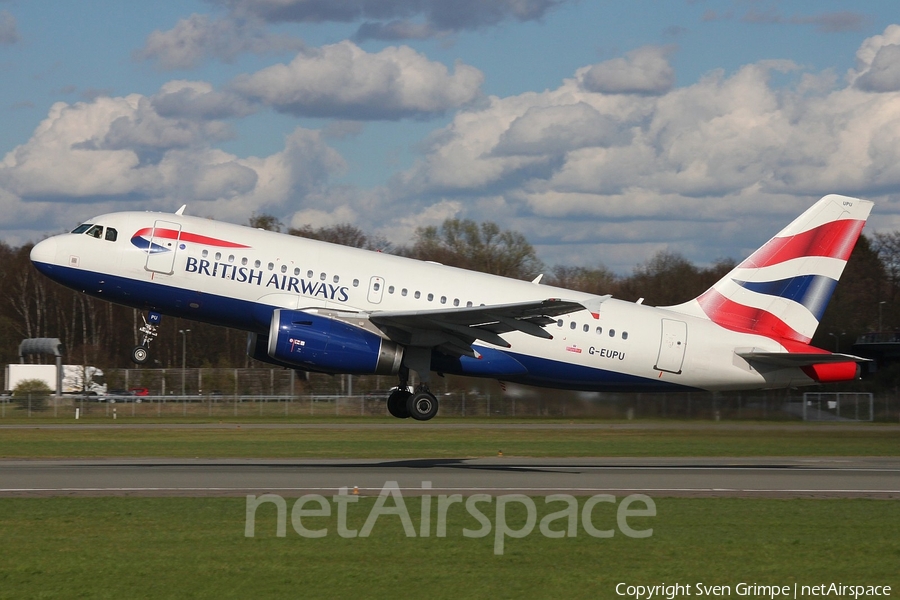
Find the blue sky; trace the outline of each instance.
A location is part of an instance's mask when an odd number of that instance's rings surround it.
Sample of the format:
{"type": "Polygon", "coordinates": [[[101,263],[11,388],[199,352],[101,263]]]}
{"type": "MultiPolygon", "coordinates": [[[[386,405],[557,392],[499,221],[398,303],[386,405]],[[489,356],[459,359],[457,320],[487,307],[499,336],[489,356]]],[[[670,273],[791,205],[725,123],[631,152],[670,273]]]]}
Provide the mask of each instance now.
{"type": "Polygon", "coordinates": [[[120,210],[174,210],[186,202],[190,213],[243,224],[253,212],[275,214],[287,225],[350,223],[404,245],[420,225],[438,225],[448,216],[493,221],[526,234],[547,264],[604,265],[624,274],[660,250],[679,252],[700,265],[725,257],[742,258],[825,192],[847,193],[877,201],[868,231],[900,229],[900,29],[895,2],[650,1],[598,2],[583,0],[220,0],[146,3],[0,0],[0,240],[16,245],[64,230],[96,214],[120,210]]]}

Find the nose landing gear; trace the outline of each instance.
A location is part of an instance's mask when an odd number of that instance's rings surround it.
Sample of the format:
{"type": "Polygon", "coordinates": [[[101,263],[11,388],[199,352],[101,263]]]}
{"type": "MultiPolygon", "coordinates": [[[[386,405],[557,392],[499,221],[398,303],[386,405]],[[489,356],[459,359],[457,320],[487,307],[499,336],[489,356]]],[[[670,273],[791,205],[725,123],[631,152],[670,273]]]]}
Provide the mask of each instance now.
{"type": "Polygon", "coordinates": [[[153,312],[149,312],[148,318],[142,317],[144,324],[138,331],[143,334],[141,344],[133,348],[131,357],[133,362],[140,365],[146,363],[149,358],[149,344],[158,334],[158,327],[161,320],[161,314],[153,312]]]}

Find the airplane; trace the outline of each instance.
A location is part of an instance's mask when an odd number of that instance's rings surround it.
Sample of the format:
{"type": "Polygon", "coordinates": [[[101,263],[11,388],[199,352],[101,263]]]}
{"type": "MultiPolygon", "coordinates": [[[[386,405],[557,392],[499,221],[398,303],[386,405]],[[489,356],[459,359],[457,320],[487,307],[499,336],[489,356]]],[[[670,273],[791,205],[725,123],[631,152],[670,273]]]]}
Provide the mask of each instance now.
{"type": "Polygon", "coordinates": [[[855,380],[860,357],[824,351],[809,344],[874,203],[833,193],[822,198],[700,296],[681,305],[658,307],[544,285],[538,279],[523,281],[185,215],[183,206],[175,213],[121,212],[102,215],[81,224],[70,233],[47,238],[34,246],[30,256],[36,269],[54,281],[89,295],[149,312],[141,329],[142,341],[131,353],[134,363],[145,363],[163,314],[247,331],[249,356],[264,362],[305,372],[396,375],[399,382],[386,399],[389,414],[425,421],[437,415],[439,402],[429,389],[432,372],[497,379],[506,382],[569,390],[657,392],[768,389],[855,380]],[[410,387],[410,370],[418,375],[419,384],[410,387]]]}

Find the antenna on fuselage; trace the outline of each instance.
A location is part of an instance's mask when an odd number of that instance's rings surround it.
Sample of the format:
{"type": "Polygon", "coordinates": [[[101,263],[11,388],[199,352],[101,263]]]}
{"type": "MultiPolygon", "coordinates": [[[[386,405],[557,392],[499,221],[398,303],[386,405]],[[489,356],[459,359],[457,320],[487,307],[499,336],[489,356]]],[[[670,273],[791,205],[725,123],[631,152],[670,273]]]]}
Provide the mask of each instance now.
{"type": "Polygon", "coordinates": [[[187,205],[185,204],[184,203],[175,213],[175,214],[180,216],[183,215],[187,205]]]}

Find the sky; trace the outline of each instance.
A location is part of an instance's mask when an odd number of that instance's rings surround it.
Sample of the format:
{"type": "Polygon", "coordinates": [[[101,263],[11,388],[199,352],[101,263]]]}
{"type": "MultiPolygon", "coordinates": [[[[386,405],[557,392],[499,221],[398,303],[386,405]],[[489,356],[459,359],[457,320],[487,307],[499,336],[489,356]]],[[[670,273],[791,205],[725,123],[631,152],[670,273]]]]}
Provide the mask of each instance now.
{"type": "Polygon", "coordinates": [[[677,252],[698,265],[745,257],[825,193],[840,193],[876,201],[866,232],[900,230],[900,16],[895,1],[649,0],[189,0],[140,3],[115,0],[0,0],[0,240],[14,246],[65,231],[101,213],[129,210],[172,212],[187,203],[187,213],[245,225],[252,214],[273,214],[287,226],[353,224],[398,246],[411,243],[417,227],[441,224],[447,217],[489,221],[524,234],[546,264],[608,268],[625,275],[659,251],[677,252]]]}

